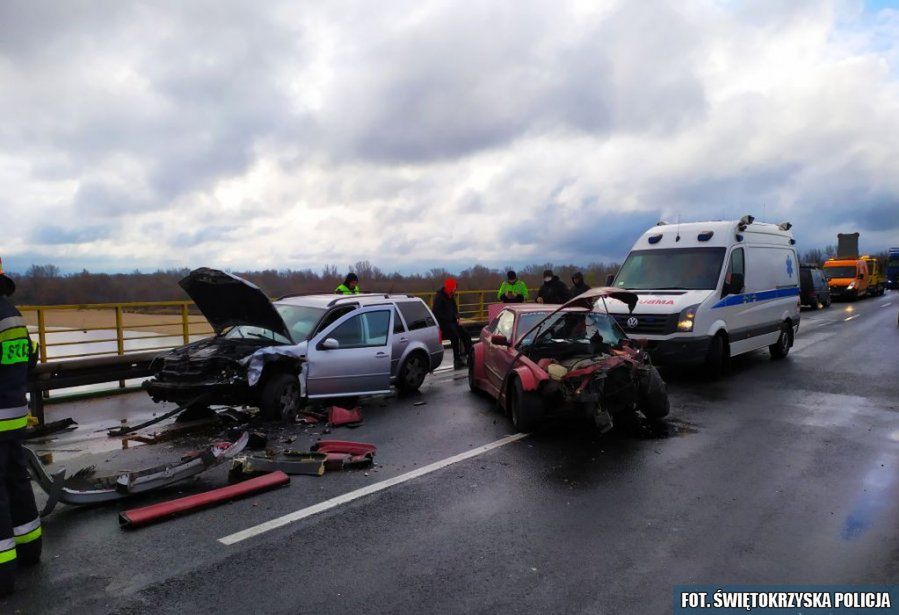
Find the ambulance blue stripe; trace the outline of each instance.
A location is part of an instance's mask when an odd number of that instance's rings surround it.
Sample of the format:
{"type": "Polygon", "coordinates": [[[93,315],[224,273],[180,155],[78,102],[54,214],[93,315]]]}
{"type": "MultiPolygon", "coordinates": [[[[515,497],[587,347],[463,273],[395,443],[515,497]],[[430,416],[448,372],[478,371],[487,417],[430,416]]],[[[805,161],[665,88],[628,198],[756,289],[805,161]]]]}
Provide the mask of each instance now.
{"type": "Polygon", "coordinates": [[[712,309],[720,308],[787,297],[798,296],[800,291],[798,287],[792,287],[735,295],[729,295],[712,306],[712,309]]]}

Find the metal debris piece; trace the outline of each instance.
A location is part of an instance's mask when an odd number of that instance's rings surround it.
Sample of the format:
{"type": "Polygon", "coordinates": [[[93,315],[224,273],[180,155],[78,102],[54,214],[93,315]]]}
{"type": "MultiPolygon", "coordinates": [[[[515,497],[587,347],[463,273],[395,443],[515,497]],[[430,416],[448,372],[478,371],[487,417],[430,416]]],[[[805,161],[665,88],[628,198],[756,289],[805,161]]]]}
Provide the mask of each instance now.
{"type": "Polygon", "coordinates": [[[353,468],[372,464],[376,449],[375,445],[350,441],[328,440],[321,440],[312,446],[312,452],[326,453],[325,470],[332,471],[353,468]]]}
{"type": "Polygon", "coordinates": [[[286,452],[272,457],[246,456],[235,457],[232,461],[229,475],[234,481],[245,475],[264,472],[281,471],[289,475],[304,475],[321,476],[325,471],[325,463],[327,459],[327,455],[323,453],[308,453],[286,452]]]}
{"type": "Polygon", "coordinates": [[[72,480],[67,480],[65,467],[49,475],[36,453],[26,446],[25,450],[32,477],[47,494],[49,499],[40,515],[47,516],[59,502],[72,505],[86,505],[114,501],[163,487],[201,473],[233,457],[243,450],[250,436],[245,432],[235,443],[216,443],[204,451],[185,456],[180,461],[133,472],[126,471],[111,475],[94,477],[92,472],[81,470],[74,475],[72,480]]]}
{"type": "Polygon", "coordinates": [[[25,439],[28,440],[42,437],[62,431],[76,429],[78,424],[74,419],[70,418],[60,420],[33,427],[29,427],[26,431],[25,439]]]}

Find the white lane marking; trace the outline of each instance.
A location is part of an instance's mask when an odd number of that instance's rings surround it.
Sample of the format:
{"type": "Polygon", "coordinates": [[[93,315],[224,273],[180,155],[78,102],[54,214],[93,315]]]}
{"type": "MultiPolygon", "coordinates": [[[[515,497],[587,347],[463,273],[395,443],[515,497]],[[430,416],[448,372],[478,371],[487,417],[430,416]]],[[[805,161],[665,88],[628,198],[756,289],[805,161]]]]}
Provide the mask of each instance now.
{"type": "Polygon", "coordinates": [[[859,317],[861,315],[857,314],[855,314],[844,318],[844,321],[849,321],[859,317]]]}
{"type": "Polygon", "coordinates": [[[403,474],[341,495],[308,507],[293,512],[221,538],[217,541],[225,545],[231,545],[311,516],[368,495],[387,489],[391,487],[423,476],[459,462],[466,460],[525,438],[528,434],[518,433],[500,439],[496,441],[433,463],[403,474]]]}
{"type": "Polygon", "coordinates": [[[892,302],[886,302],[888,303],[881,304],[880,308],[881,307],[883,308],[888,307],[892,305],[892,302]]]}

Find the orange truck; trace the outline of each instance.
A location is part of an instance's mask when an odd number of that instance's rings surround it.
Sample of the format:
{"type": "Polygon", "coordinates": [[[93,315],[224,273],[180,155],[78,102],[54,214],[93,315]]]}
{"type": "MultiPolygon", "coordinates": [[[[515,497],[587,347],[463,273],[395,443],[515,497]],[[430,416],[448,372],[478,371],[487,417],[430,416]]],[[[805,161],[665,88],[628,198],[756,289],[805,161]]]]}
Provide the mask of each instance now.
{"type": "Polygon", "coordinates": [[[852,300],[867,296],[872,294],[867,260],[859,258],[855,259],[838,257],[829,259],[824,263],[823,270],[824,274],[828,281],[832,299],[847,299],[852,300]]]}
{"type": "Polygon", "coordinates": [[[884,294],[887,284],[887,279],[884,267],[878,259],[872,256],[865,255],[860,258],[867,264],[868,272],[868,285],[870,296],[880,296],[884,294]]]}

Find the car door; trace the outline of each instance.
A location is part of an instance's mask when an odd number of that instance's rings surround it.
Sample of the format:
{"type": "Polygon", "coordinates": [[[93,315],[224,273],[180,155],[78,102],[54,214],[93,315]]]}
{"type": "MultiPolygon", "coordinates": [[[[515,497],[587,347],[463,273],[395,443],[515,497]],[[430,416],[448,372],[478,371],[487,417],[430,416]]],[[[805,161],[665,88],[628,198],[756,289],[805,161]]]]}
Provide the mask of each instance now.
{"type": "Polygon", "coordinates": [[[394,314],[393,305],[381,305],[359,309],[343,316],[319,333],[310,341],[307,359],[306,393],[309,398],[336,397],[386,393],[390,392],[392,330],[394,314]]]}
{"type": "Polygon", "coordinates": [[[400,361],[409,345],[409,338],[406,327],[401,316],[395,307],[393,307],[393,323],[392,327],[393,333],[391,344],[391,376],[396,375],[400,361]]]}
{"type": "MultiPolygon", "coordinates": [[[[489,336],[485,342],[484,359],[487,378],[491,391],[498,396],[510,359],[510,348],[506,346],[493,344],[489,336]]],[[[503,310],[500,314],[492,334],[504,336],[511,344],[514,321],[514,313],[509,310],[503,310]]]]}
{"type": "Polygon", "coordinates": [[[747,292],[746,279],[746,254],[743,247],[736,247],[731,250],[725,275],[725,284],[722,290],[722,300],[717,304],[719,306],[717,316],[725,321],[730,341],[730,352],[732,356],[745,352],[751,348],[750,336],[752,327],[750,310],[753,296],[747,292]],[[730,286],[735,274],[741,276],[744,282],[742,288],[737,289],[730,286]]]}

